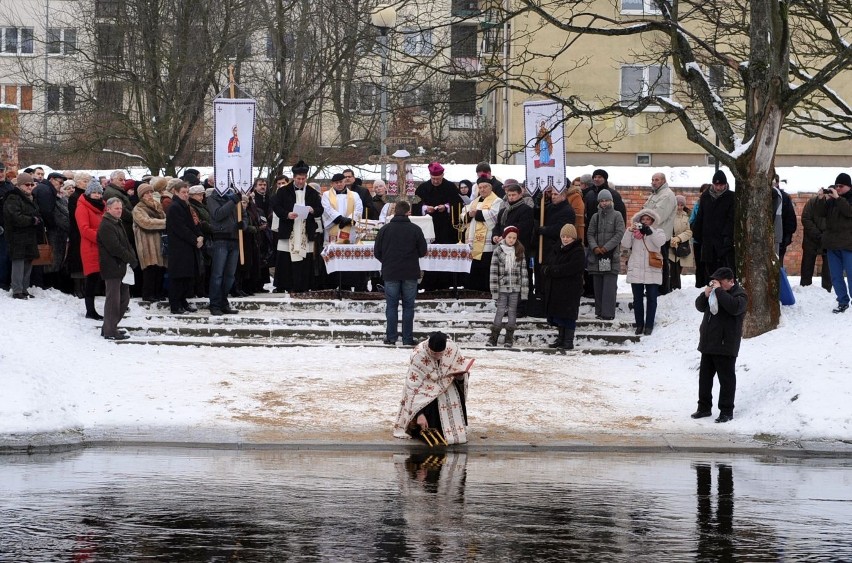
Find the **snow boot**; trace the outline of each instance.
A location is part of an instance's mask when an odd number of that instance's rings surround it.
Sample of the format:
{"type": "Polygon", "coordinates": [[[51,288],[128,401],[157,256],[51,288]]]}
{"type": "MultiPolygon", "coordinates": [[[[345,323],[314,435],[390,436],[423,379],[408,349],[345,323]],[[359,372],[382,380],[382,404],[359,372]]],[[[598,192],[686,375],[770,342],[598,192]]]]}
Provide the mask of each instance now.
{"type": "Polygon", "coordinates": [[[505,336],[504,341],[504,347],[508,348],[512,348],[514,344],[514,335],[515,329],[507,327],[505,336]]]}
{"type": "Polygon", "coordinates": [[[562,341],[559,347],[560,349],[569,350],[574,350],[574,337],[575,331],[571,330],[565,329],[563,335],[562,341]]]}
{"type": "Polygon", "coordinates": [[[501,331],[502,327],[491,326],[491,330],[490,335],[486,343],[486,346],[493,347],[497,345],[498,338],[501,331]]]}
{"type": "Polygon", "coordinates": [[[550,348],[560,348],[564,339],[565,327],[558,327],[558,335],[555,341],[547,346],[550,348]]]}

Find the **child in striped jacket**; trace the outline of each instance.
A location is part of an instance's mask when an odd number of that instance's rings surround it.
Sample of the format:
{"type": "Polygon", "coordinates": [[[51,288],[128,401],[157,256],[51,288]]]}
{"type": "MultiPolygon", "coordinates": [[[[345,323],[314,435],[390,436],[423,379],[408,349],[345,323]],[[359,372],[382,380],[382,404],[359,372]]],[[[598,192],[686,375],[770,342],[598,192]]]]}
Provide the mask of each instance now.
{"type": "Polygon", "coordinates": [[[503,326],[503,317],[508,316],[504,341],[504,346],[508,348],[513,347],[518,304],[522,300],[526,300],[528,296],[528,278],[525,265],[524,247],[518,240],[518,229],[512,225],[504,229],[500,242],[494,249],[490,267],[490,289],[497,306],[495,317],[486,346],[496,346],[498,338],[503,326]]]}

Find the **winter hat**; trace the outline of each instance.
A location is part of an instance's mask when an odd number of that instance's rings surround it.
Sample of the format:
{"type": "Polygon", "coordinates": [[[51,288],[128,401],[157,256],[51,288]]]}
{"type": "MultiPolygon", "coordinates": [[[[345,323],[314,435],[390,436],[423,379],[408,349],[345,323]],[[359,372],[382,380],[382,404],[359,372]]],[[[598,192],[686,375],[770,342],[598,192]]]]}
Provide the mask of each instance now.
{"type": "Polygon", "coordinates": [[[152,186],[147,183],[143,183],[139,185],[137,190],[137,194],[140,199],[147,193],[151,193],[154,191],[152,186]]]}
{"type": "Polygon", "coordinates": [[[199,185],[194,185],[196,186],[191,186],[189,189],[189,195],[202,194],[206,193],[205,192],[205,188],[203,186],[199,185]]]}
{"type": "Polygon", "coordinates": [[[573,239],[577,240],[577,232],[575,226],[567,222],[560,230],[560,236],[568,236],[573,239]]]}
{"type": "Polygon", "coordinates": [[[428,341],[428,347],[434,352],[442,352],[446,349],[447,339],[447,335],[439,331],[437,331],[430,334],[428,341]]]}
{"type": "Polygon", "coordinates": [[[303,160],[299,160],[291,169],[293,176],[298,175],[307,175],[309,171],[309,167],[303,160]]]}
{"type": "Polygon", "coordinates": [[[25,184],[30,184],[34,183],[32,175],[26,172],[22,172],[22,173],[18,175],[16,183],[17,186],[21,186],[25,184]]]}
{"type": "Polygon", "coordinates": [[[517,227],[513,226],[508,226],[503,230],[502,237],[506,237],[509,233],[515,233],[516,235],[520,233],[517,227]]]}
{"type": "Polygon", "coordinates": [[[835,185],[839,185],[848,186],[852,187],[852,179],[849,174],[845,173],[840,173],[837,177],[835,181],[835,185]]]}
{"type": "Polygon", "coordinates": [[[734,274],[731,268],[725,267],[719,267],[710,277],[710,279],[715,280],[734,280],[734,274]]]}
{"type": "Polygon", "coordinates": [[[331,181],[334,182],[343,181],[345,177],[342,173],[336,173],[332,176],[331,181]]]}
{"type": "Polygon", "coordinates": [[[90,195],[94,193],[103,194],[103,189],[100,183],[97,178],[92,178],[89,182],[85,191],[85,195],[90,195]]]}
{"type": "Polygon", "coordinates": [[[687,201],[685,196],[683,195],[678,195],[677,194],[676,199],[678,205],[686,205],[687,201]]]}
{"type": "Polygon", "coordinates": [[[608,180],[608,173],[606,170],[602,169],[597,169],[593,171],[592,176],[592,177],[597,176],[601,176],[606,180],[608,180]]]}
{"type": "Polygon", "coordinates": [[[509,187],[512,186],[519,186],[520,188],[520,183],[515,179],[510,178],[505,181],[503,185],[504,189],[509,187]]]}
{"type": "Polygon", "coordinates": [[[206,188],[204,191],[206,197],[211,197],[215,190],[215,188],[211,187],[210,188],[206,188]]]}
{"type": "Polygon", "coordinates": [[[155,176],[150,178],[149,182],[153,189],[158,193],[164,191],[168,182],[168,180],[164,177],[155,176]]]}
{"type": "Polygon", "coordinates": [[[136,181],[132,179],[128,179],[124,182],[123,187],[125,192],[136,189],[136,181]]]}
{"type": "Polygon", "coordinates": [[[63,189],[70,188],[74,188],[76,185],[74,181],[70,179],[69,179],[64,182],[62,187],[63,189]]]}
{"type": "Polygon", "coordinates": [[[440,176],[444,174],[444,168],[439,162],[435,161],[428,165],[428,170],[431,176],[440,176]]]}
{"type": "Polygon", "coordinates": [[[601,189],[598,193],[597,200],[599,201],[603,200],[607,200],[612,201],[613,199],[611,192],[607,189],[601,189]]]}
{"type": "Polygon", "coordinates": [[[713,184],[727,184],[727,178],[725,174],[722,170],[717,170],[714,175],[712,181],[713,184]]]}
{"type": "Polygon", "coordinates": [[[464,179],[458,182],[459,187],[464,186],[468,188],[469,190],[472,189],[473,183],[469,180],[464,179]]]}
{"type": "Polygon", "coordinates": [[[64,183],[68,178],[65,177],[62,173],[56,172],[52,172],[48,175],[47,179],[49,180],[54,179],[61,179],[64,183]]]}

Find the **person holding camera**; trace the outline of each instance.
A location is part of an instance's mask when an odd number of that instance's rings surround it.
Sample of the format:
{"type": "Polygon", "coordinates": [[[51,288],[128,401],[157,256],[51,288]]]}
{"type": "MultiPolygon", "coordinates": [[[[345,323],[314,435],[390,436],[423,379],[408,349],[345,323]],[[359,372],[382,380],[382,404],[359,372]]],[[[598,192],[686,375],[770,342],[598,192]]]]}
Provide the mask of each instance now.
{"type": "Polygon", "coordinates": [[[715,423],[725,423],[733,419],[734,402],[736,387],[735,365],[742,337],[742,328],[748,301],[747,294],[735,280],[733,271],[726,267],[720,267],[710,277],[710,282],[698,296],[695,302],[696,309],[703,313],[698,349],[701,353],[699,376],[698,408],[690,417],[697,419],[711,416],[713,377],[718,374],[720,387],[718,404],[719,416],[715,419],[715,423]]]}
{"type": "Polygon", "coordinates": [[[837,299],[838,305],[832,312],[837,314],[845,312],[849,307],[852,284],[852,182],[848,173],[841,173],[837,177],[834,185],[822,190],[815,203],[815,212],[818,216],[825,217],[826,225],[822,238],[822,245],[826,252],[832,283],[837,299]]]}
{"type": "Polygon", "coordinates": [[[667,241],[667,236],[664,229],[653,227],[660,220],[657,212],[648,208],[644,208],[634,215],[630,227],[625,230],[621,240],[621,246],[630,251],[627,267],[626,281],[631,284],[633,296],[633,308],[635,319],[635,334],[650,335],[653,331],[658,296],[660,285],[663,281],[663,263],[662,250],[667,241]],[[647,308],[644,302],[647,297],[647,308]]]}

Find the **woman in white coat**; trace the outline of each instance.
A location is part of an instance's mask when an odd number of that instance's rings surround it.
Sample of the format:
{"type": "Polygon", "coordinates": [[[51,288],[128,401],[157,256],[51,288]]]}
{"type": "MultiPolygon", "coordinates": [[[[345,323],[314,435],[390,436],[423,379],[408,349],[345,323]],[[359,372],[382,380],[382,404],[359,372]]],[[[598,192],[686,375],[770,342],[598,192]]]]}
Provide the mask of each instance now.
{"type": "Polygon", "coordinates": [[[643,209],[633,216],[632,221],[622,237],[621,246],[630,250],[627,268],[626,281],[631,284],[633,295],[633,307],[636,324],[636,334],[650,335],[653,331],[659,286],[662,282],[662,258],[659,253],[666,240],[666,233],[661,229],[652,226],[659,222],[659,215],[652,209],[643,209]],[[652,266],[649,260],[651,253],[656,253],[660,258],[658,267],[652,266]],[[644,301],[647,297],[647,308],[644,301]]]}
{"type": "Polygon", "coordinates": [[[674,222],[673,236],[670,242],[670,247],[668,259],[669,261],[670,285],[672,290],[681,289],[681,274],[684,268],[691,268],[695,266],[691,239],[692,233],[689,219],[691,210],[686,205],[686,198],[682,195],[677,195],[677,209],[674,222]],[[690,251],[684,256],[679,256],[676,252],[681,243],[685,243],[686,247],[690,251]]]}

